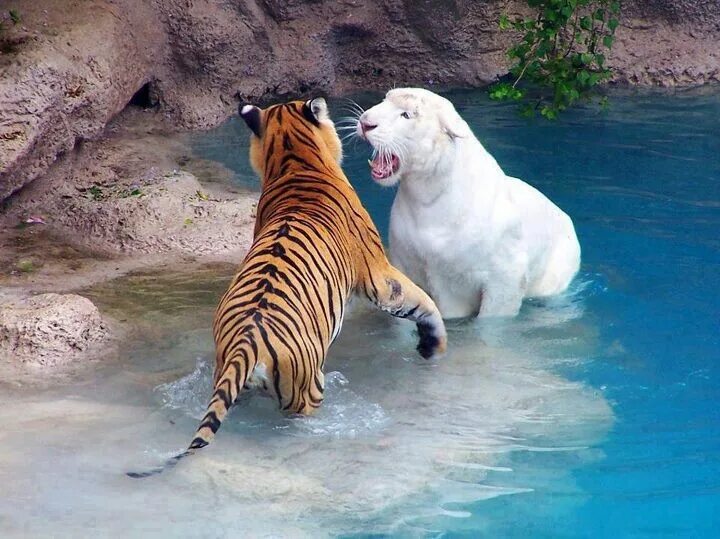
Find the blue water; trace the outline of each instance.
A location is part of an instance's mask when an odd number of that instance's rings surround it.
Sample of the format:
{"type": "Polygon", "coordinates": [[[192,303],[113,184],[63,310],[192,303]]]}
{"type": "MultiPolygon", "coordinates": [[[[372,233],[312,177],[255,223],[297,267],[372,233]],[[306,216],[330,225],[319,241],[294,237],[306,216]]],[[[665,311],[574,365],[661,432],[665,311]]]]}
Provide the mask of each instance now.
{"type": "MultiPolygon", "coordinates": [[[[581,361],[556,362],[551,371],[595,390],[611,405],[614,422],[604,435],[583,451],[508,451],[500,461],[527,490],[516,494],[451,505],[448,517],[433,515],[424,528],[441,537],[635,537],[653,536],[720,537],[720,88],[683,91],[612,91],[610,110],[576,109],[554,123],[519,118],[512,106],[489,101],[483,91],[448,93],[476,134],[508,174],[522,178],[541,190],[573,217],[583,249],[579,317],[548,327],[521,324],[537,317],[544,307],[528,303],[510,328],[538,335],[552,349],[552,338],[573,342],[586,354],[581,361]],[[594,331],[573,333],[580,326],[594,331]]],[[[256,188],[257,181],[247,167],[245,127],[236,120],[216,130],[193,139],[198,155],[225,163],[238,185],[256,188]]],[[[345,170],[382,232],[386,233],[393,191],[375,186],[368,177],[366,146],[350,143],[346,149],[345,170]]],[[[503,483],[505,475],[489,473],[484,484],[503,483]]],[[[340,100],[332,103],[334,117],[345,115],[340,100]]],[[[363,96],[357,100],[367,107],[379,96],[363,96]]]]}
{"type": "MultiPolygon", "coordinates": [[[[720,536],[720,350],[720,125],[720,96],[689,94],[616,96],[609,114],[594,117],[576,114],[557,125],[537,123],[527,129],[506,130],[513,124],[476,129],[509,172],[530,179],[574,217],[583,249],[583,270],[601,275],[609,285],[606,293],[587,298],[585,315],[596,319],[605,350],[579,371],[564,372],[568,376],[601,388],[614,406],[616,426],[599,448],[606,457],[595,465],[579,468],[575,474],[587,500],[572,516],[573,525],[563,530],[608,536],[657,534],[661,535],[720,536]]],[[[558,535],[545,519],[533,518],[539,506],[550,509],[562,499],[562,493],[549,491],[529,496],[528,529],[539,535],[558,535]]],[[[496,510],[492,503],[476,509],[480,513],[496,510]]]]}

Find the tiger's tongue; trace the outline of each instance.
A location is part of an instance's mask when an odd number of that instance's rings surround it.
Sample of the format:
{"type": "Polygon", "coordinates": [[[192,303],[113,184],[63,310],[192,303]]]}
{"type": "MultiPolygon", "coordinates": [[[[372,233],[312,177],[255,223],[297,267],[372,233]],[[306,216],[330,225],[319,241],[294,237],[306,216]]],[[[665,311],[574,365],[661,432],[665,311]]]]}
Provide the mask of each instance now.
{"type": "Polygon", "coordinates": [[[391,176],[397,167],[398,160],[396,156],[392,155],[390,159],[381,159],[380,154],[377,154],[370,163],[371,173],[374,178],[383,179],[391,176]]]}

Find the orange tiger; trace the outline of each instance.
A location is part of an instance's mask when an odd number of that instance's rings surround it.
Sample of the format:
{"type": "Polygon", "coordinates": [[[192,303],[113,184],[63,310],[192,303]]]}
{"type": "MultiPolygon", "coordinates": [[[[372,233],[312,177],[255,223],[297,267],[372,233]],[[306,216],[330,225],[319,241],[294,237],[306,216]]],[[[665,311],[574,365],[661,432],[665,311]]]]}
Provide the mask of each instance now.
{"type": "MultiPolygon", "coordinates": [[[[218,306],[213,325],[216,354],[214,389],[206,414],[187,450],[166,462],[166,467],[210,443],[242,387],[260,387],[275,397],[282,411],[311,415],[323,402],[324,379],[323,368],[328,349],[340,330],[347,301],[354,293],[365,297],[386,313],[416,321],[419,337],[418,352],[427,359],[442,354],[446,348],[446,333],[440,313],[428,295],[388,262],[378,231],[341,168],[342,147],[323,98],[276,105],[263,110],[250,104],[240,107],[240,114],[251,130],[250,163],[262,181],[262,193],[258,204],[254,242],[218,306]]],[[[162,471],[163,467],[147,472],[127,474],[133,477],[144,477],[162,471]]]]}

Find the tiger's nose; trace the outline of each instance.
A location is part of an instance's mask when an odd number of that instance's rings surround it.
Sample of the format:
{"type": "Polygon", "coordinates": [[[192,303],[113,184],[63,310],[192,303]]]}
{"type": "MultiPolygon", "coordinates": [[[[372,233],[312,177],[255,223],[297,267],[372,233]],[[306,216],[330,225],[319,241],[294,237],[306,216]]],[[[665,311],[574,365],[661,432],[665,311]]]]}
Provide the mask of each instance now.
{"type": "Polygon", "coordinates": [[[360,126],[363,133],[364,134],[376,128],[378,124],[371,124],[365,121],[360,120],[360,126]]]}

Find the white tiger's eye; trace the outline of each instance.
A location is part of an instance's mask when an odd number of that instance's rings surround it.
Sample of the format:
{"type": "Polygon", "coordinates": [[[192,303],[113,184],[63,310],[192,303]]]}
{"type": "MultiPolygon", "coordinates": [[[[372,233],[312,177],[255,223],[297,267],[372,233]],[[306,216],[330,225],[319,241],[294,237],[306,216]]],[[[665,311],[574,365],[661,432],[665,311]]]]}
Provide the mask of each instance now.
{"type": "Polygon", "coordinates": [[[403,112],[402,111],[401,116],[406,119],[410,119],[410,114],[407,112],[403,112]]]}

